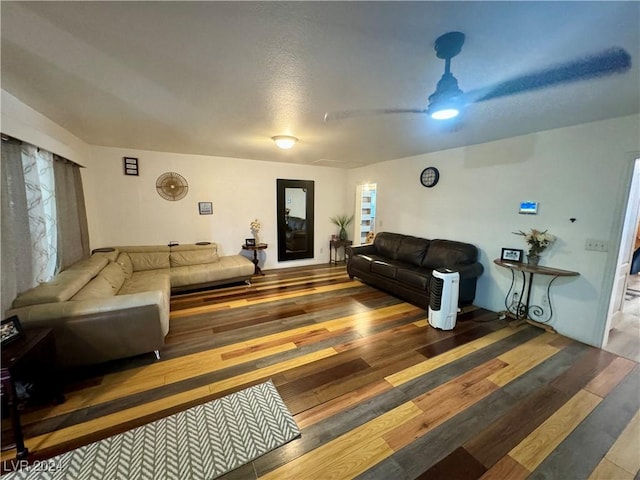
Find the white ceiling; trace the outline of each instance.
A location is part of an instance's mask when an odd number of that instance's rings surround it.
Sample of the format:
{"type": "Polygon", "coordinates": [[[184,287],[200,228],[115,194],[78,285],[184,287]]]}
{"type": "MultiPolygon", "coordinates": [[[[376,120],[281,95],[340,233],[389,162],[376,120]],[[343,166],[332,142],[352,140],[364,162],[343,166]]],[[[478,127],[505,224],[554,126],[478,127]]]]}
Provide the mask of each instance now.
{"type": "Polygon", "coordinates": [[[2,2],[2,88],[89,143],[97,145],[308,164],[350,167],[640,112],[640,2],[140,2],[2,2]],[[444,69],[444,62],[434,56],[433,43],[438,36],[453,29],[467,34],[461,54],[452,60],[452,70],[464,92],[615,46],[624,48],[632,55],[632,69],[626,73],[470,105],[455,128],[444,128],[423,114],[385,115],[323,122],[325,111],[376,108],[424,108],[444,69]],[[289,133],[301,139],[291,151],[277,150],[269,137],[289,133]]]}

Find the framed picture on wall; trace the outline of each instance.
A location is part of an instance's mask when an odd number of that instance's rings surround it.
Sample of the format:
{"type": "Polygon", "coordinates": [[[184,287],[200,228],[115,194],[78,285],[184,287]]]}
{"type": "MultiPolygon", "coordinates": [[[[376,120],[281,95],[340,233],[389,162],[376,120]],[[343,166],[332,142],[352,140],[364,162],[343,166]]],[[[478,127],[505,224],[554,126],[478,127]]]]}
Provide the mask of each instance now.
{"type": "Polygon", "coordinates": [[[126,175],[139,176],[139,171],[138,158],[130,157],[123,157],[124,170],[124,174],[126,175]]]}
{"type": "Polygon", "coordinates": [[[199,202],[198,204],[199,210],[199,214],[202,215],[211,215],[213,212],[212,206],[212,202],[199,202]]]}
{"type": "Polygon", "coordinates": [[[1,321],[0,328],[1,345],[4,346],[10,343],[15,340],[19,339],[23,335],[23,331],[19,321],[18,317],[14,315],[14,316],[8,318],[1,321]]]}
{"type": "Polygon", "coordinates": [[[522,262],[524,253],[521,249],[506,248],[502,248],[501,255],[501,260],[507,261],[522,262]]]}

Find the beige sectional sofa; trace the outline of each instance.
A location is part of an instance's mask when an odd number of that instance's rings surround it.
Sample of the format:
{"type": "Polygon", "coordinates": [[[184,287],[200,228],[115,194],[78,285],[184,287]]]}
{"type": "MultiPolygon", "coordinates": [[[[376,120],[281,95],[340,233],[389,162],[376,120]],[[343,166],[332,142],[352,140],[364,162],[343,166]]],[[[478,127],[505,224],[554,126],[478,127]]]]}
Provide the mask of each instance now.
{"type": "Polygon", "coordinates": [[[103,249],[69,267],[51,280],[21,294],[14,301],[8,315],[18,315],[23,328],[50,327],[54,329],[59,366],[72,367],[102,362],[155,351],[157,355],[169,330],[169,302],[171,292],[249,280],[254,272],[254,265],[247,257],[236,255],[218,257],[216,243],[198,245],[158,246],[128,246],[103,249]]]}

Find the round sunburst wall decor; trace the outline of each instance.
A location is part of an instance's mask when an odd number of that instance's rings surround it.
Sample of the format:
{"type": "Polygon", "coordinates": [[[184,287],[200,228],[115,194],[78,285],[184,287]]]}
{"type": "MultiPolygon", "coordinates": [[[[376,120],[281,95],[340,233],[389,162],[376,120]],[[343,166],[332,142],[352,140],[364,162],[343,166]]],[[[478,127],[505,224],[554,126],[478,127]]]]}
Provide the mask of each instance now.
{"type": "Polygon", "coordinates": [[[156,190],[161,197],[169,201],[175,201],[183,199],[188,194],[188,184],[185,178],[180,174],[173,172],[166,172],[159,176],[156,182],[156,190]]]}

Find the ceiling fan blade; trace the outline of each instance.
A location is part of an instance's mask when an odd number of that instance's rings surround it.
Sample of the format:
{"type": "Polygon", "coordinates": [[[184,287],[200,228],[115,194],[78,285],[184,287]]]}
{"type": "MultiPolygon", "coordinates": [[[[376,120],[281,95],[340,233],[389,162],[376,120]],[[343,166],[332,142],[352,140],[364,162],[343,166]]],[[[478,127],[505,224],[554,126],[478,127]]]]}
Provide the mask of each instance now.
{"type": "Polygon", "coordinates": [[[465,98],[468,103],[480,102],[492,99],[545,88],[556,85],[575,82],[625,72],[631,67],[631,57],[623,48],[612,48],[597,54],[528,74],[523,75],[497,84],[492,86],[465,93],[465,98]]]}
{"type": "Polygon", "coordinates": [[[364,116],[370,116],[384,114],[391,114],[412,113],[421,114],[426,113],[426,109],[413,109],[391,108],[385,108],[381,109],[374,109],[354,110],[330,112],[325,113],[324,118],[324,122],[364,116]]]}

